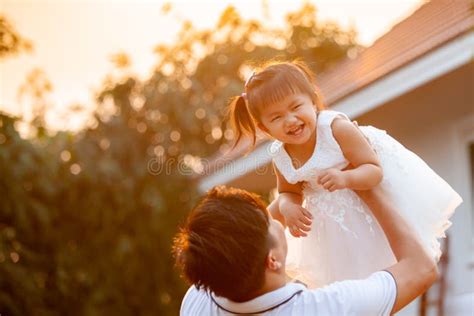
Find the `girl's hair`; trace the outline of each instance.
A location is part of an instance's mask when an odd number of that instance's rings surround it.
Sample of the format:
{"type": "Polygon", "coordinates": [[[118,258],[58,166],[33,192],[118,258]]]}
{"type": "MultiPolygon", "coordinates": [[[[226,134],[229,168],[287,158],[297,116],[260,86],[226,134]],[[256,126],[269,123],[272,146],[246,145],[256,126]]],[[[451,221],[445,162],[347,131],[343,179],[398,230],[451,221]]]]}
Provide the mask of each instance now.
{"type": "Polygon", "coordinates": [[[234,149],[243,136],[250,136],[253,142],[250,150],[254,148],[256,143],[257,129],[257,123],[260,122],[260,116],[263,109],[274,104],[282,101],[291,94],[300,93],[304,93],[311,97],[315,106],[318,111],[323,110],[324,106],[319,96],[316,88],[314,75],[307,65],[301,61],[296,60],[289,62],[268,62],[254,72],[245,84],[245,91],[241,96],[237,96],[233,98],[230,104],[229,113],[230,119],[235,136],[234,149]]]}

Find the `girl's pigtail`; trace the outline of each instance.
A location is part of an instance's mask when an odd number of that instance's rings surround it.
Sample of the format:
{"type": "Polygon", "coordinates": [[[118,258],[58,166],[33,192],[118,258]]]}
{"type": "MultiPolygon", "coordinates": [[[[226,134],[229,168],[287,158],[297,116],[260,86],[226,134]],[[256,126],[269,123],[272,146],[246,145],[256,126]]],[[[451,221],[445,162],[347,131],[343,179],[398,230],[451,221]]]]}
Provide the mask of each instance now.
{"type": "Polygon", "coordinates": [[[256,142],[256,127],[253,119],[246,104],[244,96],[237,96],[231,102],[229,111],[231,124],[235,135],[235,141],[232,149],[234,149],[244,134],[252,137],[253,142],[252,147],[254,147],[256,142]]]}

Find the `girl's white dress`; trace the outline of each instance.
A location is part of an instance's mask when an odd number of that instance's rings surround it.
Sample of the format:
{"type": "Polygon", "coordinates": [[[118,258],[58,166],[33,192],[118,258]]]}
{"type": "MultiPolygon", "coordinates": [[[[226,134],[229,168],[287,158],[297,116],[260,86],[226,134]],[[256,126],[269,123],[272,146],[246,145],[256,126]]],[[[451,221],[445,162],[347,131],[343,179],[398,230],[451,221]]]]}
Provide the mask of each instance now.
{"type": "MultiPolygon", "coordinates": [[[[317,179],[322,169],[333,168],[342,169],[349,165],[332,133],[331,122],[338,116],[348,117],[339,112],[326,110],[319,113],[317,121],[317,139],[314,151],[310,159],[299,168],[295,169],[289,156],[281,142],[275,141],[269,148],[275,165],[289,183],[303,182],[304,205],[314,216],[311,230],[306,238],[295,238],[286,230],[288,244],[287,271],[289,275],[304,282],[311,288],[318,287],[340,280],[365,278],[373,272],[386,268],[396,262],[384,233],[368,207],[352,190],[346,189],[328,192],[318,184],[317,179]]],[[[359,127],[379,157],[384,175],[381,185],[387,196],[417,232],[427,250],[438,260],[441,254],[438,238],[445,237],[444,231],[452,224],[448,219],[463,199],[421,159],[382,130],[369,126],[359,127]]]]}

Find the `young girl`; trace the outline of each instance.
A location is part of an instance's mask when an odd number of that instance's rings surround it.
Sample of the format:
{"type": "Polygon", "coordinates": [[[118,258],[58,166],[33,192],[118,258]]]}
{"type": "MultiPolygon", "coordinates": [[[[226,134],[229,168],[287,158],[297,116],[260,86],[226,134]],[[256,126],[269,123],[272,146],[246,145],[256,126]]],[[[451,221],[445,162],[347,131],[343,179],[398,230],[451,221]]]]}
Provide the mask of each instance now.
{"type": "Polygon", "coordinates": [[[309,69],[302,62],[282,62],[268,65],[252,75],[245,84],[245,92],[231,102],[230,113],[236,136],[236,143],[245,135],[252,137],[255,146],[257,128],[276,139],[270,147],[276,174],[279,196],[269,208],[274,216],[287,226],[291,234],[287,234],[288,245],[287,270],[291,277],[298,278],[310,287],[319,287],[339,280],[364,278],[373,272],[391,266],[396,261],[385,236],[369,209],[353,190],[368,190],[379,184],[387,196],[417,232],[426,249],[438,260],[441,254],[439,240],[450,225],[449,218],[463,199],[422,160],[383,131],[370,126],[357,128],[343,113],[323,109],[315,89],[314,79],[309,69]]]}

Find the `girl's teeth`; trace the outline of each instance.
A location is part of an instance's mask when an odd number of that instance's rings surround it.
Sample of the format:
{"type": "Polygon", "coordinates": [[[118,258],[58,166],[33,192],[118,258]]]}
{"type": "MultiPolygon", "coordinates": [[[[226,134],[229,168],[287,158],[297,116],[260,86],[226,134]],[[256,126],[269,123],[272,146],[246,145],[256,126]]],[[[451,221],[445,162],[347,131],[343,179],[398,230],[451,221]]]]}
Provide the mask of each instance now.
{"type": "Polygon", "coordinates": [[[298,128],[294,130],[289,132],[290,134],[295,135],[299,134],[302,130],[303,128],[303,126],[302,126],[298,127],[298,128]]]}

